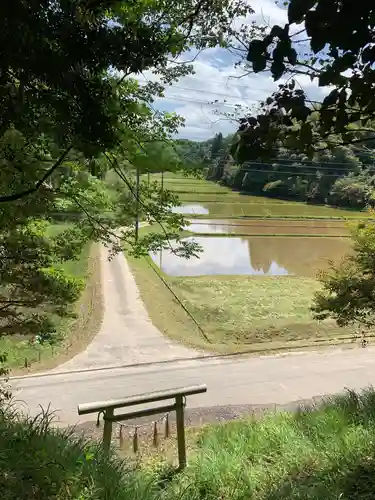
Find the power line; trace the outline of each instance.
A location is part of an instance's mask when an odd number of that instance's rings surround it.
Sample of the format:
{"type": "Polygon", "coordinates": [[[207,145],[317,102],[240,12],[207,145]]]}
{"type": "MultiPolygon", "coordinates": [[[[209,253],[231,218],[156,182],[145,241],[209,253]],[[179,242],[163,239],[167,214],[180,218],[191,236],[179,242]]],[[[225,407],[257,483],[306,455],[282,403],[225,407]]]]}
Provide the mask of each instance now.
{"type": "MultiPolygon", "coordinates": [[[[286,158],[278,158],[273,161],[267,161],[263,160],[244,162],[251,164],[269,164],[286,163],[296,165],[309,165],[313,166],[324,165],[332,165],[332,168],[335,168],[335,165],[346,166],[350,168],[349,162],[340,162],[335,160],[329,161],[330,160],[322,161],[306,160],[302,160],[286,158]]],[[[220,157],[220,155],[217,156],[220,157]]]]}
{"type": "MultiPolygon", "coordinates": [[[[244,97],[240,95],[226,94],[213,91],[210,91],[201,89],[191,88],[182,86],[174,85],[176,86],[171,86],[166,88],[165,90],[176,89],[186,90],[195,92],[200,93],[212,95],[217,95],[225,97],[229,97],[239,99],[245,99],[244,97]]],[[[261,89],[253,89],[251,90],[262,91],[261,89]]],[[[251,96],[247,96],[246,99],[252,98],[251,97],[251,96]]],[[[147,85],[141,85],[144,87],[147,85]]],[[[263,92],[265,92],[266,93],[267,92],[263,90],[263,92]]],[[[201,82],[204,83],[204,80],[201,82]]]]}
{"type": "MultiPolygon", "coordinates": [[[[226,84],[225,82],[225,87],[244,88],[251,88],[252,90],[259,91],[269,94],[270,92],[274,92],[270,89],[269,91],[261,88],[255,88],[250,85],[229,84],[229,78],[236,78],[234,77],[228,77],[226,84]]],[[[185,78],[189,78],[191,80],[202,82],[202,81],[203,80],[195,77],[188,76],[185,78]]],[[[205,78],[203,81],[213,83],[217,83],[215,84],[221,83],[216,80],[212,80],[208,79],[205,78]]]]}
{"type": "Polygon", "coordinates": [[[184,102],[200,104],[214,106],[224,106],[234,108],[238,106],[238,105],[225,102],[222,103],[218,102],[210,102],[208,101],[191,98],[185,97],[178,97],[176,96],[170,97],[164,96],[166,97],[159,97],[158,100],[184,102]]]}
{"type": "MultiPolygon", "coordinates": [[[[269,170],[263,170],[266,171],[281,171],[277,168],[282,165],[282,168],[289,167],[297,170],[300,169],[312,169],[315,171],[340,171],[357,173],[356,172],[355,168],[346,163],[335,163],[334,165],[329,162],[321,162],[317,163],[311,162],[309,163],[304,161],[303,163],[295,162],[286,159],[282,161],[276,160],[272,162],[264,162],[260,161],[254,162],[247,162],[243,164],[246,168],[243,168],[234,162],[230,166],[238,166],[238,170],[247,171],[255,170],[249,165],[269,167],[269,170]]],[[[358,173],[375,173],[374,168],[359,167],[357,168],[362,168],[362,172],[358,173]]],[[[219,168],[218,165],[211,165],[211,168],[219,168]]],[[[220,156],[215,157],[220,159],[220,156]]]]}
{"type": "MultiPolygon", "coordinates": [[[[251,169],[239,169],[238,172],[257,172],[265,174],[275,174],[273,175],[279,174],[292,175],[303,176],[301,175],[310,176],[316,176],[319,171],[319,169],[318,169],[314,172],[293,171],[277,170],[271,170],[255,169],[249,168],[251,169]]],[[[325,177],[331,177],[338,178],[343,176],[343,174],[329,174],[323,173],[324,178],[325,177]]]]}
{"type": "MultiPolygon", "coordinates": [[[[268,91],[263,88],[255,88],[251,85],[236,85],[232,84],[228,85],[228,81],[227,83],[225,83],[225,88],[231,87],[236,88],[240,88],[249,89],[269,94],[272,90],[268,91]]],[[[214,83],[217,85],[220,84],[224,84],[224,82],[217,80],[212,80],[204,78],[205,79],[196,78],[188,76],[189,79],[204,84],[205,82],[214,83]]],[[[146,80],[138,80],[139,83],[160,83],[160,82],[153,81],[144,79],[146,80]]],[[[177,88],[180,86],[176,85],[170,85],[169,88],[177,88]]],[[[167,88],[169,87],[164,87],[167,88]]]]}
{"type": "MultiPolygon", "coordinates": [[[[322,160],[318,161],[314,160],[302,160],[287,158],[283,158],[281,157],[276,159],[273,163],[280,162],[285,162],[297,164],[298,163],[309,164],[313,165],[322,164],[331,164],[333,163],[339,165],[348,165],[348,162],[342,161],[341,162],[336,160],[322,160]]],[[[251,161],[248,163],[271,163],[270,161],[260,160],[255,161],[251,161]]]]}
{"type": "MultiPolygon", "coordinates": [[[[282,168],[288,168],[295,169],[295,171],[299,171],[299,169],[304,169],[302,168],[314,170],[316,172],[325,172],[340,171],[343,173],[347,172],[351,173],[357,173],[353,169],[349,167],[343,168],[332,167],[327,167],[300,165],[294,165],[288,164],[290,165],[282,165],[282,168]]],[[[264,169],[265,171],[281,171],[278,169],[278,165],[274,165],[272,164],[268,170],[264,169]]],[[[242,168],[241,171],[250,171],[254,168],[250,167],[248,168],[242,168]]],[[[373,170],[366,169],[366,173],[375,173],[375,171],[373,170]]],[[[339,175],[343,175],[340,172],[335,172],[339,175]]],[[[263,169],[259,168],[260,170],[264,170],[263,169]]],[[[257,166],[262,166],[258,164],[257,166]]],[[[218,166],[214,168],[219,168],[218,166]]]]}
{"type": "MultiPolygon", "coordinates": [[[[271,168],[243,168],[239,167],[236,171],[232,169],[232,173],[247,172],[259,172],[265,174],[279,174],[298,175],[315,176],[320,173],[325,177],[335,177],[337,178],[342,177],[350,173],[356,173],[355,171],[347,169],[340,169],[344,172],[338,173],[326,173],[334,170],[330,168],[318,167],[310,167],[302,165],[301,168],[309,168],[314,171],[309,171],[300,169],[290,170],[285,170],[285,165],[282,169],[275,168],[270,164],[271,168]]],[[[366,173],[375,174],[375,170],[366,169],[366,173]]],[[[212,166],[209,168],[213,168],[217,171],[220,167],[218,166],[212,166]]],[[[225,166],[222,171],[225,172],[225,166]]],[[[258,163],[257,166],[261,166],[258,163]]]]}

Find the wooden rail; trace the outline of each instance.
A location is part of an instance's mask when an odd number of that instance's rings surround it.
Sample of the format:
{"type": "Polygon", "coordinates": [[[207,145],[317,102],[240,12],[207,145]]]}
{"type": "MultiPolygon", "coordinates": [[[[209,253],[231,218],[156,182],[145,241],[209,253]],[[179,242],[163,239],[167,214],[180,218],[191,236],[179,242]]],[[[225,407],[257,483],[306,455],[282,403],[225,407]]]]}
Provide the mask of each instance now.
{"type": "Polygon", "coordinates": [[[164,391],[159,391],[137,395],[116,400],[87,403],[78,405],[78,414],[82,415],[94,413],[103,413],[104,424],[103,435],[103,449],[108,453],[110,448],[112,433],[112,426],[113,422],[119,422],[162,413],[168,413],[172,411],[176,411],[176,420],[179,469],[185,468],[187,462],[186,457],[185,429],[184,420],[184,416],[185,398],[192,395],[204,393],[208,390],[205,385],[192,386],[177,388],[164,391]],[[162,401],[169,399],[175,399],[173,404],[124,413],[118,414],[114,413],[115,409],[162,401]]]}

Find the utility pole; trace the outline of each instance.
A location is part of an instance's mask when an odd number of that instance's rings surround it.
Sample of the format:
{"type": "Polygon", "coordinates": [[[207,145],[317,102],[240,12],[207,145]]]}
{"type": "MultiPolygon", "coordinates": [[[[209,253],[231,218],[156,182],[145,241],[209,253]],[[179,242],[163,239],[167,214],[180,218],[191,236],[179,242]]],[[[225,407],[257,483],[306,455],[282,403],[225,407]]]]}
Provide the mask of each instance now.
{"type": "Polygon", "coordinates": [[[139,242],[138,241],[139,233],[139,196],[140,176],[140,170],[139,166],[137,166],[136,173],[136,211],[135,232],[135,243],[139,242]]]}

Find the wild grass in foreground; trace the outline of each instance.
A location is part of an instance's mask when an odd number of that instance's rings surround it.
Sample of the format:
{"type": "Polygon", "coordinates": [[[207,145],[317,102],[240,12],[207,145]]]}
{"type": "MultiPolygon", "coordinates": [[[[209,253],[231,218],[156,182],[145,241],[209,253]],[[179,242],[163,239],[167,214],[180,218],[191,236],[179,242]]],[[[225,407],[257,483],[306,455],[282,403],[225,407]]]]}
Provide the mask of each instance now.
{"type": "Polygon", "coordinates": [[[0,410],[0,491],[4,500],[129,500],[147,498],[146,488],[150,485],[144,480],[139,482],[138,475],[123,462],[113,457],[105,458],[98,443],[86,441],[82,438],[73,435],[72,431],[56,430],[50,424],[51,417],[45,414],[36,419],[25,418],[10,410],[0,410]]]}
{"type": "Polygon", "coordinates": [[[0,490],[5,500],[230,500],[367,500],[375,498],[375,393],[372,388],[358,394],[351,392],[328,400],[318,408],[302,409],[296,413],[269,413],[257,419],[250,418],[202,428],[196,435],[195,446],[190,454],[188,467],[177,475],[170,464],[160,461],[150,462],[136,469],[113,455],[105,458],[97,443],[78,437],[71,432],[52,428],[47,414],[35,420],[23,418],[11,411],[0,411],[0,490]]]}
{"type": "Polygon", "coordinates": [[[375,394],[373,390],[368,390],[359,395],[353,392],[334,398],[319,409],[300,411],[296,414],[289,413],[269,414],[257,421],[249,419],[206,428],[201,434],[197,453],[184,473],[174,478],[161,498],[171,500],[183,499],[196,500],[303,500],[369,500],[375,498],[375,394]]]}

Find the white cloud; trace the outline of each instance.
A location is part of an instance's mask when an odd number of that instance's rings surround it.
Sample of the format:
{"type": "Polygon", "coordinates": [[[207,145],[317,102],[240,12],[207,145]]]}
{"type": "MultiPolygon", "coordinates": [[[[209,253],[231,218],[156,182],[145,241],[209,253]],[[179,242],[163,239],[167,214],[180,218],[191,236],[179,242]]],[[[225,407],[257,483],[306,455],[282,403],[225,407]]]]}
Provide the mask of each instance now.
{"type": "MultiPolygon", "coordinates": [[[[241,77],[244,73],[244,69],[233,67],[236,60],[229,52],[219,48],[212,48],[202,52],[193,63],[195,74],[181,78],[176,84],[166,88],[164,99],[156,101],[156,105],[163,109],[174,110],[185,119],[185,127],[180,130],[180,137],[196,140],[205,140],[220,132],[227,134],[235,131],[237,123],[220,117],[217,112],[234,112],[236,104],[252,107],[272,93],[277,87],[280,82],[273,82],[270,75],[263,73],[241,77]]],[[[278,7],[273,0],[250,0],[249,2],[256,13],[247,19],[236,19],[235,23],[239,25],[254,20],[261,23],[271,25],[278,24],[283,26],[287,21],[287,14],[286,9],[278,7]]],[[[323,91],[310,81],[309,77],[301,75],[298,79],[298,84],[307,92],[311,99],[319,99],[323,91]]],[[[151,72],[145,72],[146,78],[155,79],[151,72]]]]}
{"type": "Polygon", "coordinates": [[[251,17],[251,20],[255,20],[258,22],[264,23],[270,26],[277,24],[282,26],[288,22],[287,15],[287,9],[284,7],[280,7],[272,0],[251,0],[248,2],[255,12],[251,17]]]}

